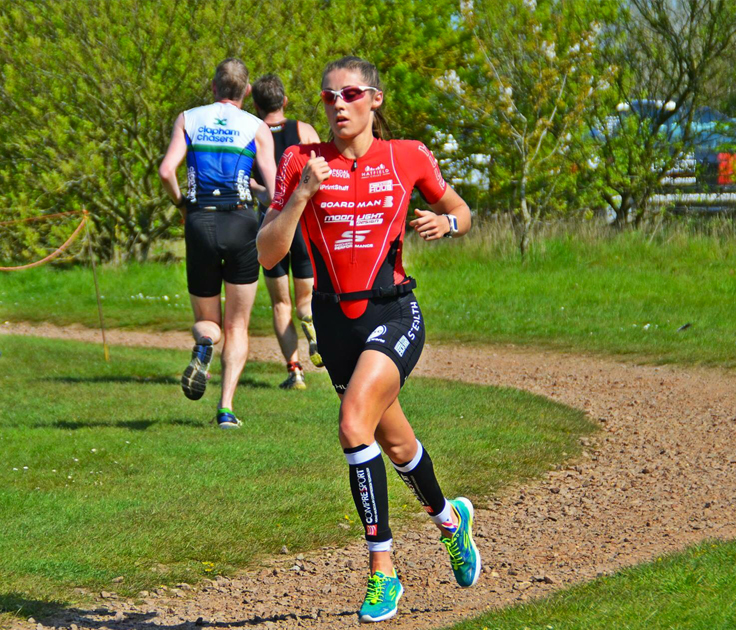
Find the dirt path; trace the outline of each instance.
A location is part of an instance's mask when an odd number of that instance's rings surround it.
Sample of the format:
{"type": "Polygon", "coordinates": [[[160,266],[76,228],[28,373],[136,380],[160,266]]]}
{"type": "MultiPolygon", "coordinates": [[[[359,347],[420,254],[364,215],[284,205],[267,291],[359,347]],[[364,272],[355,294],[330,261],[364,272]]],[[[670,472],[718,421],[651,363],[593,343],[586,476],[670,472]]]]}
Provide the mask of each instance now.
{"type": "MultiPolygon", "coordinates": [[[[398,535],[395,558],[406,590],[397,618],[384,625],[398,630],[440,628],[488,609],[527,599],[682,548],[706,538],[736,538],[736,376],[715,370],[636,366],[605,359],[508,348],[427,347],[416,374],[524,389],[585,410],[603,429],[593,440],[583,439],[585,450],[580,460],[533,483],[512,489],[476,511],[476,531],[485,566],[477,587],[465,590],[457,588],[433,527],[428,522],[420,529],[398,535]]],[[[366,575],[363,543],[296,557],[290,553],[274,559],[267,568],[245,573],[232,581],[223,578],[193,587],[150,594],[141,606],[124,599],[106,598],[96,611],[69,610],[44,625],[77,629],[129,628],[139,630],[195,628],[195,623],[218,628],[308,628],[321,630],[357,626],[355,611],[364,593],[366,575]]],[[[14,325],[0,327],[0,332],[95,340],[98,334],[90,330],[14,325]]],[[[275,343],[270,339],[253,339],[251,359],[279,360],[275,343]]],[[[111,344],[152,344],[151,335],[111,330],[111,344]]],[[[187,349],[191,342],[186,335],[170,333],[156,336],[155,345],[187,349]]]]}

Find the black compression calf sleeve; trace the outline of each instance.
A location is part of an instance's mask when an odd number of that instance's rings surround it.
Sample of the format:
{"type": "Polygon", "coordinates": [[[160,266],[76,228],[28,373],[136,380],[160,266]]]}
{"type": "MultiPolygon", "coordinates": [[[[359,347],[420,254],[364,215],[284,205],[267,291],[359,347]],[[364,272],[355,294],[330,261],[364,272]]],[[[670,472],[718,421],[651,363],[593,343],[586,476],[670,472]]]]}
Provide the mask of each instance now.
{"type": "Polygon", "coordinates": [[[369,550],[374,551],[387,551],[391,550],[392,536],[389,524],[388,493],[385,465],[378,444],[375,442],[368,446],[364,445],[344,450],[349,466],[350,485],[354,501],[359,515],[365,529],[369,550]]]}
{"type": "Polygon", "coordinates": [[[411,461],[404,464],[393,464],[400,477],[414,494],[431,517],[438,516],[446,507],[446,500],[441,490],[435,474],[431,458],[417,439],[418,450],[416,455],[411,461]]]}

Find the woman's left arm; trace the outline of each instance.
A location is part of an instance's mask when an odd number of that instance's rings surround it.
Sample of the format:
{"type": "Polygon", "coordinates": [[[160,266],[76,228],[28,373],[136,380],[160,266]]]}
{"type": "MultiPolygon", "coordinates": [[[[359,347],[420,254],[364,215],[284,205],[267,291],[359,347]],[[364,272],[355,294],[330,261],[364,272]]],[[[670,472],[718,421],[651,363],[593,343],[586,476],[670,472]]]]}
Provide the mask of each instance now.
{"type": "Polygon", "coordinates": [[[433,240],[441,238],[452,231],[451,219],[447,216],[453,216],[457,223],[457,231],[451,234],[455,238],[467,233],[471,227],[471,214],[468,206],[462,198],[448,185],[442,197],[435,203],[430,205],[431,211],[415,209],[416,219],[410,221],[410,225],[425,240],[433,240]]]}

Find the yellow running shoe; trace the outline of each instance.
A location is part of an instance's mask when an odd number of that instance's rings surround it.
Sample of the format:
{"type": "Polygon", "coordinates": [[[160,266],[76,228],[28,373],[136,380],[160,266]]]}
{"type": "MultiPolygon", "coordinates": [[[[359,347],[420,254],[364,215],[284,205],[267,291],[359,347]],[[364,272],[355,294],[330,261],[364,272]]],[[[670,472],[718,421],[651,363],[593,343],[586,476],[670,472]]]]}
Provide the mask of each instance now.
{"type": "Polygon", "coordinates": [[[299,362],[289,362],[287,365],[288,377],[278,386],[282,389],[286,389],[305,390],[306,386],[303,369],[299,362]]]}
{"type": "Polygon", "coordinates": [[[309,345],[309,353],[310,359],[317,368],[324,367],[324,363],[318,349],[316,334],[311,315],[301,319],[301,326],[309,345]]]}

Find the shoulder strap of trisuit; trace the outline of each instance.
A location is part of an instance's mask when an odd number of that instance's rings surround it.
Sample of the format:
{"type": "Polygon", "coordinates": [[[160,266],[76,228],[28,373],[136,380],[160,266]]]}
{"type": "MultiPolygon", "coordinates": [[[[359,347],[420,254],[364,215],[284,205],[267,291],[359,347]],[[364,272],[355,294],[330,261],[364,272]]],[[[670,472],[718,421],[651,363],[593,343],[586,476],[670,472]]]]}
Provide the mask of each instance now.
{"type": "Polygon", "coordinates": [[[274,139],[275,157],[277,165],[283,154],[288,147],[300,143],[298,131],[298,124],[296,120],[287,119],[283,125],[280,131],[273,134],[274,139]]]}

